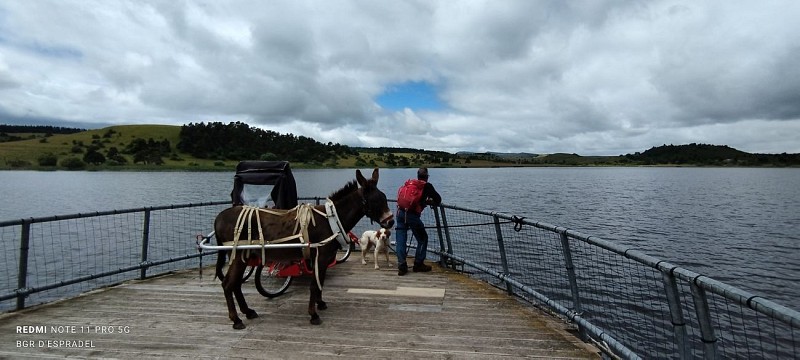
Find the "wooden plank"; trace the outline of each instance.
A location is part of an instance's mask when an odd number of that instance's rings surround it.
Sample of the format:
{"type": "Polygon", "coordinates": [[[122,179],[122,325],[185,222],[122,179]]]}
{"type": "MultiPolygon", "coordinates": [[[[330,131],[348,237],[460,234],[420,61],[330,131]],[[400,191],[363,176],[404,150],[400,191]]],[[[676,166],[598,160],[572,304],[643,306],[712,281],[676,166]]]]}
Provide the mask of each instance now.
{"type": "Polygon", "coordinates": [[[242,358],[307,358],[323,356],[346,358],[388,358],[462,359],[497,358],[598,359],[598,351],[577,339],[562,322],[536,309],[524,306],[497,289],[454,272],[436,267],[429,273],[410,273],[400,278],[392,268],[377,270],[352,259],[329,270],[323,297],[330,307],[322,312],[323,325],[311,326],[307,312],[309,277],[297,278],[285,294],[273,299],[263,298],[256,292],[251,279],[243,288],[249,305],[259,313],[259,319],[245,320],[246,330],[233,330],[227,315],[219,282],[211,277],[212,269],[205,269],[202,280],[196,269],[140,281],[134,281],[85,294],[77,297],[0,316],[0,358],[92,358],[101,357],[125,359],[158,358],[242,358]],[[46,333],[19,333],[17,326],[38,329],[46,326],[46,333]],[[54,333],[54,326],[75,332],[54,333]]]}
{"type": "Polygon", "coordinates": [[[367,294],[371,295],[394,296],[426,297],[444,299],[445,289],[410,287],[398,287],[394,289],[372,289],[350,288],[346,291],[350,294],[367,294]]]}

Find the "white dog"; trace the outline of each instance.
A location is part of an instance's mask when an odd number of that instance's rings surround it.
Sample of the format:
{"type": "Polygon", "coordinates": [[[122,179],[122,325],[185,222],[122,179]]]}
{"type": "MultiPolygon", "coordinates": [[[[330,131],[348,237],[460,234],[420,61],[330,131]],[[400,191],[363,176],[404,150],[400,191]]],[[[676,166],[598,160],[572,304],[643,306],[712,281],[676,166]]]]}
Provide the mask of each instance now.
{"type": "Polygon", "coordinates": [[[391,234],[390,230],[381,228],[381,229],[377,231],[369,230],[364,232],[360,238],[361,258],[362,265],[366,265],[365,255],[370,248],[374,246],[374,260],[375,264],[374,268],[378,271],[379,267],[377,259],[379,252],[383,252],[385,255],[387,263],[391,266],[393,265],[389,260],[388,249],[388,245],[391,234]]]}

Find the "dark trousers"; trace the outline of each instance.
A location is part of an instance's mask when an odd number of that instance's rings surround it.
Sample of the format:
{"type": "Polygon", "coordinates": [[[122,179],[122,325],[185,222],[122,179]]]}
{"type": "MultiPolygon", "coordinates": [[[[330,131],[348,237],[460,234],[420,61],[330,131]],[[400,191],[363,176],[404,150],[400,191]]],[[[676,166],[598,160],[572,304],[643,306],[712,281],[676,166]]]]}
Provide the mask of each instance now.
{"type": "Polygon", "coordinates": [[[420,218],[420,215],[413,212],[400,209],[395,219],[397,223],[395,230],[396,240],[396,252],[398,260],[398,266],[406,263],[407,251],[408,230],[411,230],[413,235],[417,239],[417,243],[414,264],[422,264],[426,257],[428,242],[428,235],[420,218]]]}

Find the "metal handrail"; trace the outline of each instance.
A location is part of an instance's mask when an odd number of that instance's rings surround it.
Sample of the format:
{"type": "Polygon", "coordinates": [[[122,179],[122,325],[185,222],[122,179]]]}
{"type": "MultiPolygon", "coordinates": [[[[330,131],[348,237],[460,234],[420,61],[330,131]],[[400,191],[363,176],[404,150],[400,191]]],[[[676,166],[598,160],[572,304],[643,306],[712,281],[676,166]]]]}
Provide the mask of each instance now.
{"type": "MultiPolygon", "coordinates": [[[[622,358],[637,359],[648,351],[630,340],[630,336],[643,335],[626,333],[627,329],[610,329],[603,325],[604,321],[619,314],[593,311],[586,300],[593,295],[588,291],[585,276],[579,276],[579,272],[595,271],[596,264],[588,264],[580,256],[580,248],[584,247],[631,262],[658,275],[655,286],[662,288],[655,301],[665,303],[667,322],[665,332],[671,334],[665,346],[671,354],[663,354],[668,357],[689,358],[700,356],[707,358],[724,357],[727,344],[744,341],[719,324],[721,318],[739,316],[735,314],[719,314],[720,309],[711,305],[714,298],[752,310],[752,314],[741,315],[743,324],[755,322],[759,336],[770,337],[770,330],[788,328],[789,343],[774,345],[776,354],[783,345],[800,350],[800,340],[793,335],[800,332],[800,313],[769,300],[617,243],[546,223],[531,221],[504,213],[476,210],[450,205],[441,205],[423,214],[435,223],[437,243],[429,242],[430,252],[440,257],[441,265],[461,264],[500,281],[496,286],[521,299],[529,298],[577,326],[584,340],[592,341],[605,351],[622,358]],[[561,269],[565,274],[556,286],[565,290],[566,296],[552,297],[550,288],[537,287],[521,277],[509,249],[520,237],[533,247],[557,251],[560,255],[561,269]],[[486,221],[469,224],[454,224],[467,215],[485,217],[486,221]],[[498,258],[496,265],[487,263],[483,255],[493,252],[498,258]],[[555,239],[549,245],[532,230],[540,231],[555,239]],[[487,246],[487,250],[457,253],[474,246],[487,246]],[[774,322],[763,327],[758,326],[759,316],[774,322]],[[530,227],[521,234],[517,233],[522,226],[530,227]],[[509,225],[514,226],[514,232],[508,229],[509,225]]],[[[158,212],[164,212],[164,218],[176,218],[172,212],[187,211],[193,216],[202,209],[209,211],[198,219],[199,224],[212,224],[216,206],[230,204],[226,201],[162,206],[23,219],[0,222],[0,229],[20,226],[17,264],[6,265],[9,279],[13,272],[11,265],[17,265],[17,288],[0,289],[0,301],[17,300],[17,310],[26,307],[25,299],[35,294],[111,276],[140,270],[140,278],[147,277],[146,271],[154,267],[203,257],[224,249],[208,243],[213,233],[200,237],[197,246],[184,246],[183,253],[153,254],[151,248],[163,245],[164,239],[156,237],[158,222],[149,218],[158,212]],[[135,265],[101,269],[90,274],[67,274],[67,279],[30,286],[28,270],[29,262],[39,249],[34,245],[45,240],[30,227],[34,224],[48,224],[139,213],[143,215],[142,226],[129,242],[141,241],[135,265]]],[[[160,231],[173,231],[178,238],[185,238],[176,225],[168,225],[160,231]]],[[[240,249],[260,249],[262,244],[236,246],[240,249]]],[[[299,200],[320,202],[324,197],[312,197],[299,200]]],[[[287,244],[288,247],[301,247],[305,244],[287,244]]],[[[656,315],[646,314],[638,314],[647,317],[656,315]]],[[[625,289],[634,292],[641,289],[625,289]]]]}
{"type": "Polygon", "coordinates": [[[153,211],[162,210],[181,209],[208,206],[229,204],[229,201],[215,201],[211,202],[189,203],[186,204],[170,205],[134,208],[119,210],[99,211],[87,213],[79,213],[63,215],[58,215],[43,217],[35,217],[20,219],[0,221],[0,228],[9,226],[22,225],[25,223],[37,223],[57,221],[93,217],[143,212],[147,210],[153,211]]]}
{"type": "Polygon", "coordinates": [[[20,226],[20,237],[18,258],[17,283],[16,289],[0,294],[0,302],[16,298],[15,310],[20,310],[26,307],[26,298],[31,295],[103,278],[140,270],[139,278],[144,279],[147,275],[147,269],[157,266],[174,263],[207,255],[207,253],[199,252],[195,254],[182,254],[170,256],[164,259],[153,259],[148,256],[150,237],[150,216],[155,211],[166,211],[194,209],[229,204],[228,200],[208,202],[158,206],[84,213],[27,218],[15,220],[0,221],[0,229],[20,226]],[[86,275],[76,276],[64,280],[47,283],[36,286],[29,286],[29,265],[32,247],[31,242],[31,225],[36,224],[59,223],[74,220],[82,220],[137,213],[142,213],[143,225],[141,231],[141,257],[139,262],[135,265],[110,269],[86,275]]]}
{"type": "MultiPolygon", "coordinates": [[[[554,300],[519,280],[508,269],[503,234],[498,226],[495,227],[497,245],[496,250],[500,252],[501,261],[496,269],[471,259],[453,253],[453,246],[448,239],[440,237],[440,250],[430,249],[441,257],[443,264],[455,261],[480,271],[503,282],[504,286],[494,285],[502,289],[513,287],[515,296],[517,291],[529,295],[551,310],[577,325],[582,334],[586,333],[597,344],[619,357],[631,359],[641,358],[636,350],[616,339],[600,326],[592,323],[591,319],[582,316],[580,285],[576,277],[569,242],[574,241],[609,252],[621,258],[627,259],[663,274],[664,300],[668,304],[674,335],[675,356],[679,358],[691,358],[698,353],[690,348],[686,327],[693,326],[699,329],[699,342],[703,344],[700,352],[704,358],[712,359],[720,357],[718,348],[719,338],[715,333],[715,325],[712,320],[708,297],[713,295],[754,311],[789,327],[791,334],[800,333],[800,312],[791,309],[745,291],[646,254],[634,248],[625,246],[594,236],[588,236],[576,231],[542,222],[535,222],[507,214],[483,211],[448,205],[442,205],[433,210],[437,228],[451,229],[455,227],[446,222],[445,209],[490,217],[494,219],[505,219],[517,225],[523,224],[559,236],[563,266],[567,273],[567,286],[571,294],[572,306],[554,300]],[[691,300],[696,314],[693,319],[687,319],[684,315],[676,280],[691,287],[691,300]]],[[[790,349],[800,349],[800,340],[789,334],[791,344],[786,345],[790,349]]]]}

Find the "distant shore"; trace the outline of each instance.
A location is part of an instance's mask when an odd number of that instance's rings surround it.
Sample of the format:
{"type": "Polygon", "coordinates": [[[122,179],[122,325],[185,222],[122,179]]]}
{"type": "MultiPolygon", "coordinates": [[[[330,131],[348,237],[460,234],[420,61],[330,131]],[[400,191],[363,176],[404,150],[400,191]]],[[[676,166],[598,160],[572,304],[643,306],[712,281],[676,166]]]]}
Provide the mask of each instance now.
{"type": "MultiPolygon", "coordinates": [[[[582,165],[550,164],[523,165],[509,164],[483,164],[468,166],[443,166],[439,164],[418,164],[407,166],[375,166],[371,165],[365,166],[323,166],[291,163],[292,169],[340,169],[386,168],[415,169],[423,166],[431,168],[552,168],[557,167],[580,168],[596,168],[600,167],[611,168],[659,167],[664,168],[800,168],[800,165],[784,166],[740,166],[728,165],[724,166],[683,164],[624,165],[617,164],[609,165],[594,164],[582,165]]],[[[158,165],[90,166],[80,169],[67,169],[59,167],[43,167],[37,166],[12,168],[0,166],[0,171],[40,171],[44,172],[59,171],[71,171],[148,172],[235,172],[236,162],[218,166],[180,166],[158,165]]]]}

